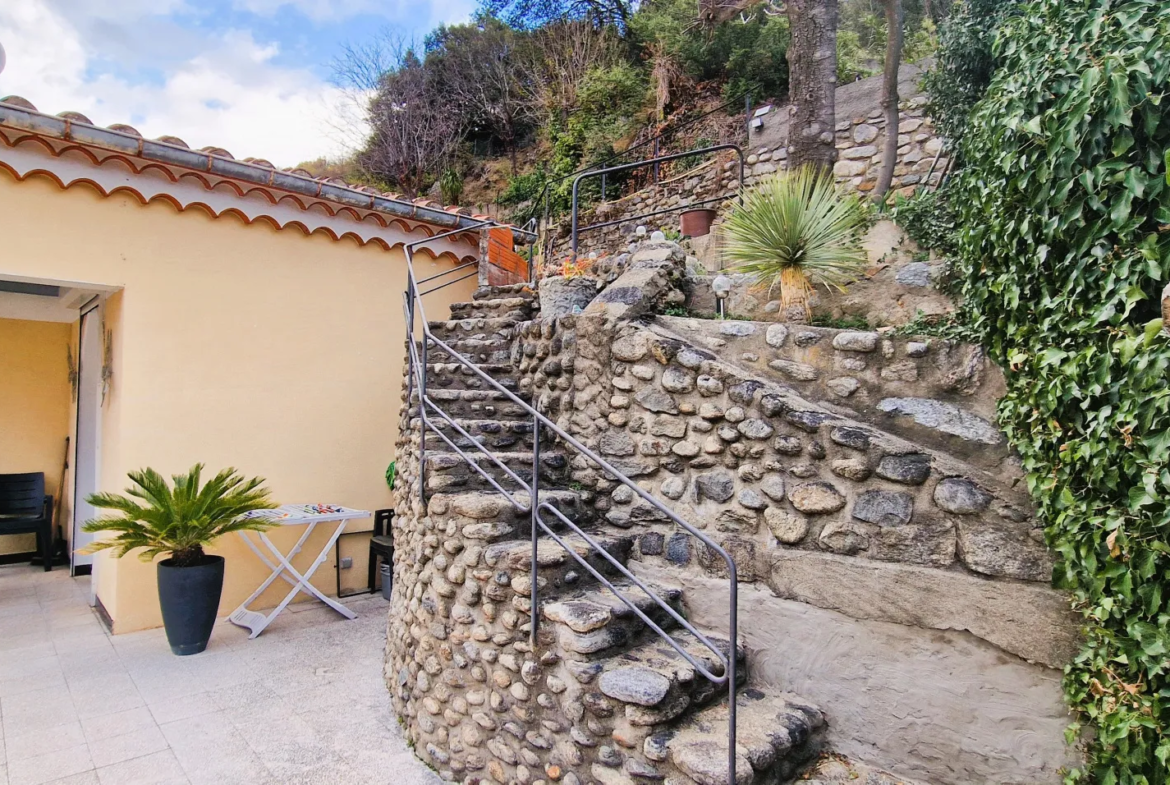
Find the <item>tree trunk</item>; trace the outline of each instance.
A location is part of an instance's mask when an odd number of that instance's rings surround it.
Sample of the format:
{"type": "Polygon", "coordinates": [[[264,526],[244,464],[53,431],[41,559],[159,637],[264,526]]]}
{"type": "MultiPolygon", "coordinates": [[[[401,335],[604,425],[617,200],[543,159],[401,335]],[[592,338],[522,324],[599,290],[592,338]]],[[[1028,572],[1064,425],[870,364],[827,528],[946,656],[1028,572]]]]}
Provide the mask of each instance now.
{"type": "Polygon", "coordinates": [[[808,164],[830,170],[838,157],[835,142],[835,98],[837,59],[838,0],[788,0],[787,9],[791,33],[791,41],[787,53],[790,75],[790,118],[788,136],[788,166],[793,169],[808,164]]]}
{"type": "Polygon", "coordinates": [[[872,201],[881,202],[889,190],[897,162],[899,113],[898,75],[904,36],[904,14],[901,0],[885,0],[885,12],[887,23],[887,47],[884,66],[882,100],[885,117],[885,139],[882,155],[882,160],[877,183],[871,194],[872,201]]]}

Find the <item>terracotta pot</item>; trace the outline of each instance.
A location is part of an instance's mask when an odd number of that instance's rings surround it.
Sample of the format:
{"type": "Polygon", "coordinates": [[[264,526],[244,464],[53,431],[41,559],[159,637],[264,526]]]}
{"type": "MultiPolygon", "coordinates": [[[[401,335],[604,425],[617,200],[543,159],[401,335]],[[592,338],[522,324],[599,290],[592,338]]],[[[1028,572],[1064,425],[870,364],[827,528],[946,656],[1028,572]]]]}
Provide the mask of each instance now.
{"type": "Polygon", "coordinates": [[[705,208],[682,211],[680,215],[680,231],[683,236],[696,237],[708,235],[716,215],[716,210],[705,208]]]}

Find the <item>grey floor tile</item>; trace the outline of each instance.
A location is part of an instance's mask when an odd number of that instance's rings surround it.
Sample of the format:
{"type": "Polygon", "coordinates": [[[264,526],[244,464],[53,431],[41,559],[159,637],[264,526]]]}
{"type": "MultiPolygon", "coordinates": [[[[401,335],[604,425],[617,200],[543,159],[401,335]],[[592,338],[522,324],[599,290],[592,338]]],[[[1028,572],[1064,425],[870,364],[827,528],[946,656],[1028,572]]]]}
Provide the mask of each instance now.
{"type": "Polygon", "coordinates": [[[160,725],[213,713],[221,711],[209,693],[201,692],[169,700],[149,703],[148,707],[156,723],[160,725]]]}
{"type": "Polygon", "coordinates": [[[99,768],[170,749],[168,743],[157,726],[151,726],[105,739],[90,745],[90,752],[94,765],[99,768]]]}
{"type": "Polygon", "coordinates": [[[246,631],[221,620],[206,653],[182,659],[171,654],[162,629],[109,637],[87,606],[85,581],[21,567],[0,567],[0,785],[71,785],[288,784],[299,785],[436,785],[438,779],[414,756],[401,737],[382,678],[386,603],[359,598],[346,602],[360,617],[350,622],[316,603],[291,606],[260,638],[249,640],[246,631]],[[15,761],[3,734],[17,729],[15,761]],[[40,739],[56,739],[56,747],[44,754],[40,739]]]}
{"type": "Polygon", "coordinates": [[[101,785],[185,785],[190,782],[175,756],[168,750],[159,752],[99,768],[96,772],[101,785]]]}
{"type": "Polygon", "coordinates": [[[68,692],[57,688],[49,687],[8,697],[2,699],[3,717],[6,728],[18,728],[23,732],[37,730],[73,722],[78,719],[77,711],[68,692]]]}
{"type": "Polygon", "coordinates": [[[31,758],[10,761],[8,765],[9,785],[42,785],[72,775],[90,771],[94,768],[87,744],[82,744],[69,747],[65,747],[31,758]]]}
{"type": "Polygon", "coordinates": [[[9,762],[33,758],[47,754],[61,748],[67,748],[85,744],[86,740],[80,722],[74,721],[60,725],[38,729],[24,730],[18,725],[10,723],[11,727],[5,727],[4,740],[7,758],[9,762]]]}
{"type": "Polygon", "coordinates": [[[87,771],[80,773],[71,775],[46,783],[46,785],[99,785],[99,780],[96,771],[87,771]]]}
{"type": "Polygon", "coordinates": [[[87,743],[93,744],[102,740],[157,726],[156,720],[147,707],[141,707],[123,711],[83,718],[81,724],[87,743]]]}

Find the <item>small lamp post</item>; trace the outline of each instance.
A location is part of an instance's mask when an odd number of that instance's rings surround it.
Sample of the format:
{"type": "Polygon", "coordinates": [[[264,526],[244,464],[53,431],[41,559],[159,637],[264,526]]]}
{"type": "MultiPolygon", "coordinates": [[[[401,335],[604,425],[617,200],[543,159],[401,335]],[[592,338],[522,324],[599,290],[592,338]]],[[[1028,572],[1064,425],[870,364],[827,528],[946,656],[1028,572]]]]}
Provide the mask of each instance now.
{"type": "Polygon", "coordinates": [[[725,304],[732,287],[732,281],[730,277],[720,274],[714,278],[711,285],[718,302],[718,312],[720,320],[726,318],[725,304]]]}

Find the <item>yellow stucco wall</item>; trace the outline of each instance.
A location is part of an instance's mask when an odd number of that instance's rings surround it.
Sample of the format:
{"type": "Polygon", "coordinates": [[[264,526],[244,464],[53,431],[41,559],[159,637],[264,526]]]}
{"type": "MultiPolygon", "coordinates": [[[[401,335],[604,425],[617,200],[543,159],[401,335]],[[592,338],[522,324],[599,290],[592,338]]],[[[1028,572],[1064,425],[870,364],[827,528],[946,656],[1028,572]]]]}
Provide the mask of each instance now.
{"type": "MultiPolygon", "coordinates": [[[[104,321],[113,334],[113,378],[104,408],[100,474],[102,490],[123,490],[127,471],[149,465],[169,475],[202,460],[212,470],[229,465],[266,478],[278,502],[323,501],[372,510],[389,506],[390,498],[381,474],[393,454],[402,379],[405,338],[401,302],[406,277],[403,253],[293,229],[277,230],[262,222],[249,225],[229,214],[216,219],[197,209],[180,213],[163,201],[143,205],[131,195],[118,193],[107,199],[84,185],[64,191],[44,177],[19,182],[0,169],[0,211],[8,228],[0,273],[123,287],[104,307],[104,321]]],[[[98,565],[98,592],[119,633],[160,625],[153,566],[130,557],[115,563],[103,557],[98,565]]],[[[234,536],[213,550],[227,556],[227,576],[221,613],[230,612],[268,572],[234,536]]],[[[468,299],[475,282],[473,278],[428,297],[429,316],[443,319],[448,302],[468,299]]],[[[357,587],[365,584],[364,550],[346,545],[361,556],[342,584],[357,587]]],[[[332,558],[319,569],[314,583],[331,594],[336,590],[332,558]]],[[[416,259],[420,277],[451,267],[452,260],[416,259]]],[[[288,590],[279,580],[262,599],[261,605],[274,605],[288,590]]],[[[308,542],[304,551],[315,554],[326,532],[308,542]]],[[[273,535],[285,543],[298,529],[273,535]]]]}
{"type": "MultiPolygon", "coordinates": [[[[45,472],[46,493],[58,495],[63,465],[65,440],[70,434],[71,391],[68,376],[67,350],[71,342],[73,324],[20,320],[0,318],[0,473],[45,472]]],[[[34,551],[35,535],[0,535],[0,555],[34,551]]]]}

